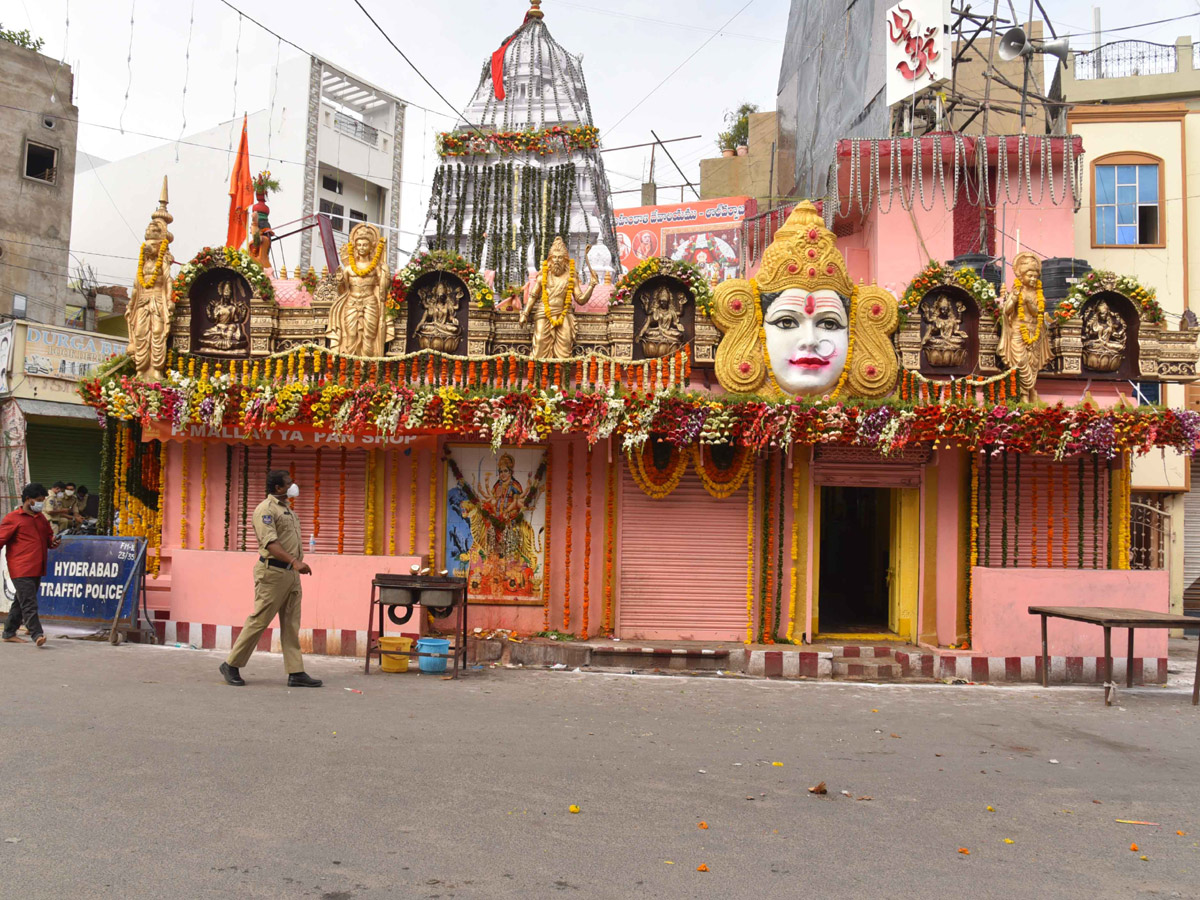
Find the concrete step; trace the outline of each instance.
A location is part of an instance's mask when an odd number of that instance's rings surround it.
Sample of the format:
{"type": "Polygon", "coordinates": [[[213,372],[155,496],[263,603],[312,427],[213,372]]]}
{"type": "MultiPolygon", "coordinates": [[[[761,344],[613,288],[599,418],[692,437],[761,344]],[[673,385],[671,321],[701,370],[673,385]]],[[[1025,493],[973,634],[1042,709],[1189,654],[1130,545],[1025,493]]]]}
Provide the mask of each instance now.
{"type": "Polygon", "coordinates": [[[852,656],[833,656],[832,661],[832,677],[836,680],[863,681],[894,681],[899,679],[902,674],[900,663],[890,657],[873,658],[852,656]]]}
{"type": "Polygon", "coordinates": [[[828,647],[835,657],[840,656],[849,658],[886,659],[895,659],[896,647],[892,645],[882,644],[884,645],[864,644],[862,645],[832,645],[828,647]]]}

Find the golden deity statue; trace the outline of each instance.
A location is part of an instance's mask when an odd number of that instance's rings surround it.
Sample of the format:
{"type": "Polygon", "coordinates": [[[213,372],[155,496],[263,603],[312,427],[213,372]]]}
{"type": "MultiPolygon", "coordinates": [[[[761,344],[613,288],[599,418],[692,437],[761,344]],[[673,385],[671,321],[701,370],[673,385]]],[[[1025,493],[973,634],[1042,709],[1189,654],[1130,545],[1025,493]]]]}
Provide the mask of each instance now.
{"type": "Polygon", "coordinates": [[[531,357],[538,359],[552,358],[561,359],[570,357],[573,353],[576,327],[574,305],[587,305],[597,282],[594,273],[591,283],[581,292],[577,291],[575,264],[570,258],[566,244],[561,236],[556,236],[541,269],[541,275],[530,292],[528,302],[520,314],[520,323],[526,324],[532,311],[534,324],[531,351],[531,357]]]}
{"type": "Polygon", "coordinates": [[[167,180],[164,176],[158,209],[152,213],[139,254],[138,267],[130,301],[125,312],[129,333],[128,354],[134,360],[137,380],[148,382],[164,381],[168,341],[172,315],[171,284],[171,265],[173,260],[168,247],[174,237],[167,228],[174,219],[167,210],[168,197],[167,180]]]}
{"type": "Polygon", "coordinates": [[[348,241],[341,251],[341,265],[336,276],[338,296],[331,309],[327,330],[330,348],[346,355],[369,357],[383,357],[391,326],[385,314],[386,302],[391,284],[390,273],[384,259],[386,243],[374,226],[360,222],[352,229],[348,241]]]}
{"type": "Polygon", "coordinates": [[[683,308],[689,299],[686,293],[672,288],[669,283],[664,282],[643,293],[640,299],[645,315],[645,321],[634,339],[640,342],[645,356],[652,358],[667,356],[680,350],[687,343],[687,332],[683,322],[683,308]]]}
{"type": "Polygon", "coordinates": [[[201,335],[200,348],[202,352],[214,355],[240,355],[246,351],[248,343],[243,327],[249,312],[249,305],[244,297],[238,296],[233,279],[217,282],[215,294],[205,305],[205,312],[211,325],[201,335]]]}
{"type": "Polygon", "coordinates": [[[1001,331],[998,353],[1010,367],[1017,369],[1019,398],[1022,402],[1037,403],[1039,398],[1036,389],[1038,373],[1051,357],[1051,347],[1041,280],[1041,262],[1035,254],[1025,251],[1017,254],[1013,261],[1013,270],[1017,280],[1002,302],[1001,331]]]}

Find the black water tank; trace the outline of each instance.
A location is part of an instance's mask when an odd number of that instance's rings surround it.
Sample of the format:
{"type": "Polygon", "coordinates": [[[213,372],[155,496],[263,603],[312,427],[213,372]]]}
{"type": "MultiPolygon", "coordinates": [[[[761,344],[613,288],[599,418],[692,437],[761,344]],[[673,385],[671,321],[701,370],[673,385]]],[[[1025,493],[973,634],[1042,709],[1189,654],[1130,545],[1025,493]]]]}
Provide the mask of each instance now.
{"type": "Polygon", "coordinates": [[[1053,309],[1061,299],[1065,299],[1074,281],[1083,277],[1092,270],[1086,260],[1071,258],[1047,258],[1042,261],[1042,286],[1048,312],[1053,309]]]}
{"type": "Polygon", "coordinates": [[[946,264],[953,272],[965,267],[973,270],[981,277],[990,282],[999,291],[1002,284],[1002,273],[1000,267],[994,262],[992,257],[986,254],[974,253],[961,255],[949,260],[946,264]]]}

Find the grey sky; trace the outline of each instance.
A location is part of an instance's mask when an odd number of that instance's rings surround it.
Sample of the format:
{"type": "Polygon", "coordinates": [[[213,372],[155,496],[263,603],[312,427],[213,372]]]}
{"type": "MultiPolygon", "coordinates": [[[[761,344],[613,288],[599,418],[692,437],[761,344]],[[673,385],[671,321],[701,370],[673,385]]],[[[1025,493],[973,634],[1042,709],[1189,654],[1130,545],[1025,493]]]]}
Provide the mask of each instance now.
{"type": "MultiPolygon", "coordinates": [[[[2,0],[0,18],[6,28],[27,28],[47,41],[43,53],[64,58],[76,69],[76,101],[81,115],[79,149],[106,159],[118,158],[162,142],[130,131],[174,138],[184,124],[191,133],[269,105],[271,68],[279,54],[296,53],[217,0],[2,0]],[[132,59],[127,70],[132,8],[132,59]]],[[[649,141],[651,127],[663,138],[702,133],[700,140],[670,146],[691,181],[698,181],[699,159],[717,154],[713,141],[726,111],[747,100],[772,109],[789,5],[788,0],[752,0],[742,12],[747,0],[544,0],[545,20],[555,38],[571,52],[582,53],[593,113],[606,147],[649,141]],[[635,104],[706,41],[703,48],[635,111],[635,104]]],[[[402,229],[420,229],[434,166],[433,134],[453,123],[444,105],[373,28],[352,0],[288,0],[231,0],[232,4],[300,46],[434,113],[410,108],[405,148],[402,229]]],[[[464,106],[477,85],[483,63],[504,37],[520,26],[527,0],[363,0],[382,26],[450,102],[464,106]]],[[[1200,0],[1140,0],[1136,3],[1106,1],[1101,6],[1105,30],[1200,11],[1200,0]]],[[[1089,34],[1071,40],[1075,48],[1091,46],[1092,4],[1081,0],[1042,0],[1057,29],[1089,34]]],[[[647,149],[605,154],[613,191],[638,187],[649,156],[647,149]]],[[[1200,16],[1106,37],[1172,42],[1180,34],[1200,34],[1200,16]]],[[[679,184],[678,175],[660,157],[658,183],[679,184]]],[[[615,196],[616,207],[638,205],[636,192],[615,196]]],[[[224,235],[224,219],[211,223],[214,241],[224,235]]],[[[229,166],[227,155],[214,150],[214,164],[229,166]]],[[[662,202],[679,199],[679,191],[659,193],[662,202]]],[[[1028,2],[1014,0],[1023,17],[1028,2]]],[[[253,154],[266,154],[267,147],[250,147],[253,154]]]]}

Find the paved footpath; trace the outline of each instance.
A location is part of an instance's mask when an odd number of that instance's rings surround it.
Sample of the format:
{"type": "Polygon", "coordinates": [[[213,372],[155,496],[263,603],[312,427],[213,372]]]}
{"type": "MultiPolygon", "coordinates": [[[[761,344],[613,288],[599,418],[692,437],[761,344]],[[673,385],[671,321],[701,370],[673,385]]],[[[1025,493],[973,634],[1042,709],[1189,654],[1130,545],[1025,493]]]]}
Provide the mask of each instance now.
{"type": "Polygon", "coordinates": [[[1107,710],[1098,687],[877,686],[487,669],[455,683],[436,676],[363,674],[350,660],[308,658],[308,671],[327,680],[323,690],[286,689],[280,656],[259,653],[244,671],[250,686],[236,690],[220,681],[212,652],[52,640],[46,649],[0,644],[0,756],[6,785],[0,808],[0,896],[17,898],[457,898],[630,897],[1061,898],[1200,896],[1200,709],[1192,708],[1184,686],[1123,691],[1107,710]],[[1118,824],[1115,819],[1149,820],[1154,826],[1118,824]],[[826,796],[806,790],[824,780],[826,796]]]}

